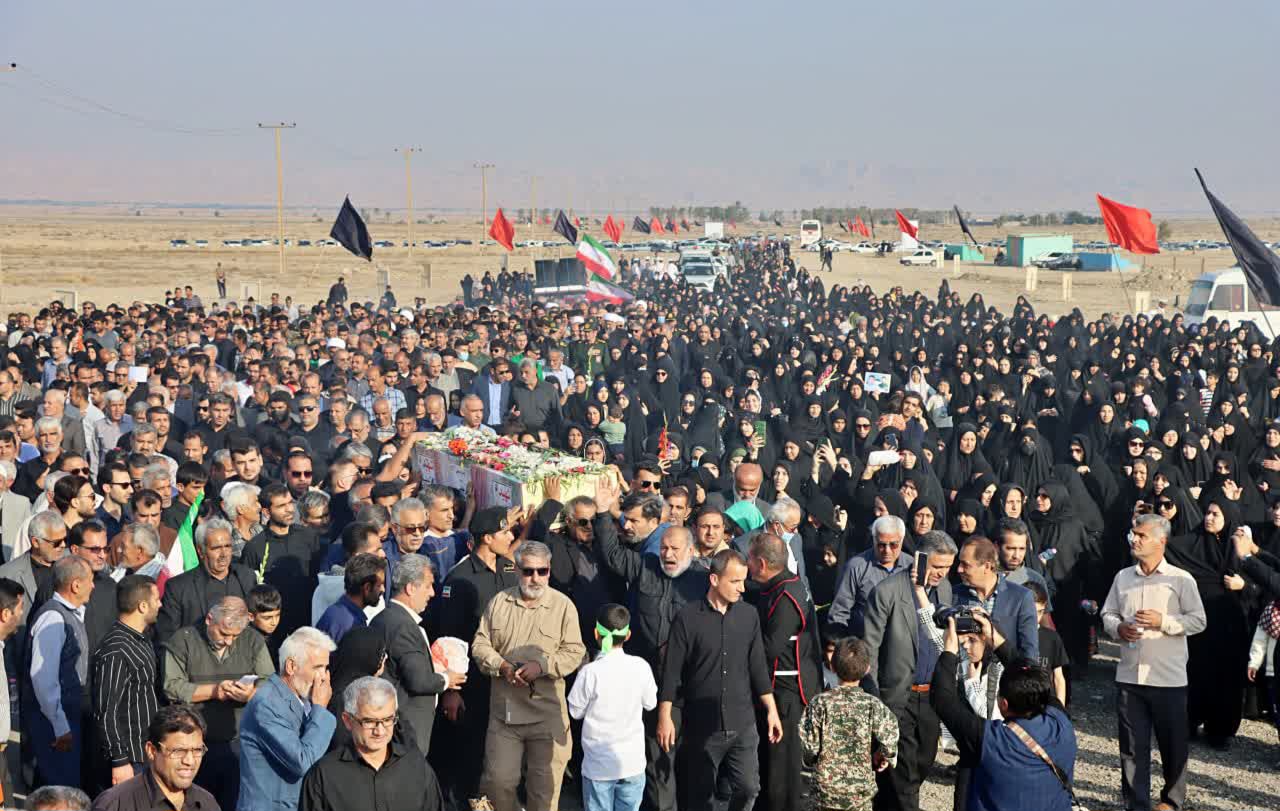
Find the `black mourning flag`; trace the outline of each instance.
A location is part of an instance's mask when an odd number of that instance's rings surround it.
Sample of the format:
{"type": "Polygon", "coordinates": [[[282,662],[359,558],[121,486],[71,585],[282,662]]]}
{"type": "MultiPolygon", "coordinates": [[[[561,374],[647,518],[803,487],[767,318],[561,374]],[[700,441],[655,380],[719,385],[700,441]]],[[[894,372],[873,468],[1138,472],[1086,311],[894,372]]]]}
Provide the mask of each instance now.
{"type": "Polygon", "coordinates": [[[562,236],[572,245],[577,245],[578,239],[578,230],[570,221],[561,209],[557,213],[553,230],[562,236]]]}
{"type": "Polygon", "coordinates": [[[353,254],[368,261],[372,259],[372,243],[367,227],[348,197],[346,197],[336,220],[330,231],[330,236],[353,254]]]}
{"type": "Polygon", "coordinates": [[[979,244],[977,239],[973,234],[963,216],[958,206],[953,206],[962,232],[966,235],[973,241],[975,245],[979,244]]]}
{"type": "Polygon", "coordinates": [[[847,232],[848,230],[844,223],[840,222],[838,224],[842,232],[847,232]]]}
{"type": "Polygon", "coordinates": [[[1210,192],[1200,172],[1196,169],[1196,174],[1209,201],[1212,209],[1252,290],[1259,302],[1272,306],[1280,305],[1280,258],[1257,237],[1245,223],[1210,192]]]}
{"type": "Polygon", "coordinates": [[[651,228],[649,223],[638,216],[635,216],[632,227],[634,231],[646,234],[651,234],[651,228]]]}
{"type": "Polygon", "coordinates": [[[773,221],[776,226],[780,227],[783,225],[782,221],[778,219],[774,219],[773,221]]]}

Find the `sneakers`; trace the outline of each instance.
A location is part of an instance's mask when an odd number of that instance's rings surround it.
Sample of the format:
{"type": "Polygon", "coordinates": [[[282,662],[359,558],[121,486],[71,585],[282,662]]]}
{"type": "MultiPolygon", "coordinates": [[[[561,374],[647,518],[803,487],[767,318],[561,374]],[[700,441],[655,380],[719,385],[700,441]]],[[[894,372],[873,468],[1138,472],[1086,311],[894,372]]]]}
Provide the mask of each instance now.
{"type": "Polygon", "coordinates": [[[489,801],[487,797],[483,796],[479,798],[468,800],[469,811],[495,811],[493,804],[489,801]]]}

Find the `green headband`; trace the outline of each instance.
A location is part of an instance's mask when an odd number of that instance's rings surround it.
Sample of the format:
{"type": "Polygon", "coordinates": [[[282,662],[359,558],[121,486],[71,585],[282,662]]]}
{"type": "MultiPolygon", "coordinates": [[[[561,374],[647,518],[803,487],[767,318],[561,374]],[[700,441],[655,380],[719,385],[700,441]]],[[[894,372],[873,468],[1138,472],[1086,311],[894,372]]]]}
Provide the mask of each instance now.
{"type": "Polygon", "coordinates": [[[629,635],[630,631],[629,626],[614,630],[606,628],[598,622],[595,627],[600,639],[602,653],[607,654],[611,652],[614,642],[614,637],[618,637],[623,640],[629,635]]]}

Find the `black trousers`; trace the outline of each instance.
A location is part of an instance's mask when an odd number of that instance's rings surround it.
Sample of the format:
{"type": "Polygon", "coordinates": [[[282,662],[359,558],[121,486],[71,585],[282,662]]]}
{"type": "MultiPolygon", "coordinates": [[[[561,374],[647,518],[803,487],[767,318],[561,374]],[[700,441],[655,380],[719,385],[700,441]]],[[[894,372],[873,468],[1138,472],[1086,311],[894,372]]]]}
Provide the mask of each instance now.
{"type": "Polygon", "coordinates": [[[646,758],[645,775],[646,780],[641,805],[642,811],[676,811],[679,794],[676,767],[676,759],[682,746],[680,733],[681,729],[682,710],[680,706],[673,705],[671,713],[676,732],[677,746],[670,752],[663,752],[657,741],[656,730],[658,713],[656,709],[643,713],[646,758]]]}
{"type": "Polygon", "coordinates": [[[877,811],[919,811],[920,787],[936,759],[941,724],[929,701],[929,692],[910,692],[903,707],[892,707],[899,724],[898,760],[896,767],[877,773],[878,792],[872,806],[877,811]]]}
{"type": "MultiPolygon", "coordinates": [[[[802,747],[799,740],[799,725],[804,709],[804,704],[799,695],[788,690],[775,690],[774,695],[783,729],[783,740],[776,744],[770,744],[766,734],[761,734],[760,755],[762,787],[761,794],[763,802],[756,805],[762,811],[801,811],[806,807],[803,801],[804,787],[802,772],[802,747]]],[[[762,721],[759,726],[763,733],[766,728],[762,721]]]]}
{"type": "Polygon", "coordinates": [[[722,731],[703,738],[687,740],[680,751],[678,769],[684,772],[681,788],[683,810],[751,811],[760,791],[758,752],[759,736],[753,724],[741,731],[722,731]]]}
{"type": "Polygon", "coordinates": [[[480,783],[485,759],[485,743],[489,719],[490,697],[490,685],[487,677],[477,678],[473,675],[461,690],[465,708],[458,722],[450,722],[441,714],[433,725],[431,750],[429,760],[446,790],[452,788],[458,798],[465,800],[481,797],[480,783]]]}
{"type": "Polygon", "coordinates": [[[1151,739],[1154,732],[1161,756],[1164,785],[1159,800],[1180,809],[1184,805],[1187,791],[1186,770],[1189,754],[1189,725],[1187,719],[1188,689],[1181,687],[1154,687],[1117,683],[1118,738],[1122,765],[1122,793],[1126,807],[1135,811],[1148,811],[1151,807],[1150,783],[1151,761],[1151,739]]]}

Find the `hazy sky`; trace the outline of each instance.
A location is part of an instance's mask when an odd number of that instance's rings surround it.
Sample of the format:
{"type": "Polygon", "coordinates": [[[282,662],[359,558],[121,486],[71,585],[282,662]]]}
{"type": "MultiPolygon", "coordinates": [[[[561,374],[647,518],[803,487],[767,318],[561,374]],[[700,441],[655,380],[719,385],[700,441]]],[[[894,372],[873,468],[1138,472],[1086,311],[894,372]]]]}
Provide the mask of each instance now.
{"type": "Polygon", "coordinates": [[[977,212],[1092,207],[1094,191],[1161,212],[1209,213],[1191,169],[1200,165],[1216,194],[1243,212],[1280,211],[1280,166],[1277,161],[1280,4],[1273,0],[1055,3],[1002,0],[865,4],[843,0],[632,3],[364,0],[277,0],[227,3],[11,1],[0,7],[0,60],[27,68],[0,77],[0,198],[275,204],[274,152],[270,133],[256,131],[256,122],[297,122],[285,136],[286,203],[334,210],[346,193],[361,207],[404,206],[404,166],[395,146],[420,146],[413,171],[417,207],[480,208],[477,160],[492,162],[489,206],[528,207],[531,175],[539,176],[538,204],[617,210],[654,204],[743,202],[754,208],[857,204],[945,207],[955,203],[977,212]],[[143,120],[113,115],[98,103],[143,120]]]}

